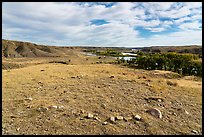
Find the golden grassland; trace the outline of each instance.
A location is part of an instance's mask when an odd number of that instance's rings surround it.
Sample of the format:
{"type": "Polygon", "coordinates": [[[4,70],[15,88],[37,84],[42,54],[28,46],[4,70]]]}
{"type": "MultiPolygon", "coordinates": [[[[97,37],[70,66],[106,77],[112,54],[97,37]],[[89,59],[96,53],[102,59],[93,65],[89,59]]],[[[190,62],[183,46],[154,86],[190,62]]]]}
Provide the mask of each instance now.
{"type": "Polygon", "coordinates": [[[108,64],[115,59],[110,57],[102,58],[86,56],[79,51],[73,52],[73,55],[61,58],[48,57],[46,58],[18,58],[12,59],[4,58],[2,63],[9,68],[9,63],[18,64],[22,66],[11,69],[6,69],[2,70],[2,134],[38,134],[42,135],[67,134],[95,134],[93,135],[111,134],[152,135],[150,134],[179,135],[202,134],[202,79],[191,76],[182,77],[175,73],[167,71],[149,71],[138,69],[129,68],[125,66],[121,66],[116,64],[108,64]],[[126,121],[123,120],[105,125],[101,124],[112,116],[117,116],[130,117],[137,114],[143,117],[141,121],[132,120],[126,121]],[[162,113],[162,119],[157,118],[144,111],[153,107],[158,108],[162,113]],[[59,106],[64,106],[64,109],[56,109],[52,108],[46,111],[37,111],[41,107],[49,107],[54,105],[59,106]],[[97,116],[100,120],[89,119],[85,118],[88,112],[97,116]],[[68,64],[48,63],[53,60],[58,61],[70,61],[68,64]],[[161,103],[150,98],[162,98],[161,103]],[[25,100],[31,96],[32,100],[25,100]],[[177,83],[170,85],[167,83],[177,83]],[[197,133],[192,132],[195,129],[197,133]]]}

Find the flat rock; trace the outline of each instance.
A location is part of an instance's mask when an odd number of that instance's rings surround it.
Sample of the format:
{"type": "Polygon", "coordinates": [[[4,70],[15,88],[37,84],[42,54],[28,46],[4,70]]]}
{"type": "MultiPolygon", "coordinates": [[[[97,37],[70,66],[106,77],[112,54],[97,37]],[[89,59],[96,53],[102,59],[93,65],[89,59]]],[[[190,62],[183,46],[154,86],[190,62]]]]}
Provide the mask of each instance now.
{"type": "Polygon", "coordinates": [[[106,108],[106,104],[102,103],[104,104],[101,104],[101,107],[105,109],[106,108]]]}
{"type": "Polygon", "coordinates": [[[100,121],[100,119],[98,117],[94,116],[94,120],[100,121]]]}
{"type": "Polygon", "coordinates": [[[90,113],[88,113],[87,116],[88,119],[90,119],[94,117],[94,115],[90,113]]]}
{"type": "Polygon", "coordinates": [[[114,78],[116,76],[111,75],[113,76],[110,76],[110,78],[114,78]]]}
{"type": "Polygon", "coordinates": [[[45,112],[49,109],[46,107],[40,107],[36,109],[40,112],[45,112]]]}
{"type": "Polygon", "coordinates": [[[139,120],[141,120],[141,116],[137,115],[136,116],[135,114],[134,119],[139,120]]]}
{"type": "Polygon", "coordinates": [[[196,134],[199,132],[195,130],[190,131],[196,134]]]}
{"type": "Polygon", "coordinates": [[[62,106],[58,106],[59,109],[64,109],[66,107],[62,106]]]}
{"type": "Polygon", "coordinates": [[[111,116],[110,119],[111,122],[115,122],[115,117],[111,116]]]}
{"type": "Polygon", "coordinates": [[[103,125],[107,125],[109,123],[106,121],[101,124],[103,125]]]}
{"type": "Polygon", "coordinates": [[[30,97],[28,98],[24,99],[30,101],[34,100],[30,97]]]}
{"type": "Polygon", "coordinates": [[[156,117],[161,119],[162,117],[161,111],[159,109],[155,108],[150,108],[152,109],[147,109],[149,110],[145,111],[152,115],[156,117]]]}
{"type": "Polygon", "coordinates": [[[133,118],[131,117],[124,117],[124,119],[126,122],[131,120],[133,118]]]}
{"type": "Polygon", "coordinates": [[[13,118],[17,118],[17,116],[12,115],[9,117],[13,118]]]}
{"type": "Polygon", "coordinates": [[[122,120],[125,119],[121,116],[116,116],[116,120],[122,120]]]}

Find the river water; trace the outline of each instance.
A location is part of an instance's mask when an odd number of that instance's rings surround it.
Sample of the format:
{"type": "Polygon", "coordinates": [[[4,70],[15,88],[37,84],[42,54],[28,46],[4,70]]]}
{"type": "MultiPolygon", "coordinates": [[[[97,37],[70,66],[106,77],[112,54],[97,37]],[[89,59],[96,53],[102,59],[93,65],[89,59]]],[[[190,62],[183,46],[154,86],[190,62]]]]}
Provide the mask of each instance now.
{"type": "MultiPolygon", "coordinates": [[[[120,59],[124,58],[124,60],[132,60],[130,59],[135,58],[137,57],[128,56],[126,57],[119,57],[119,60],[120,59]]],[[[85,53],[85,55],[90,56],[98,56],[96,54],[90,53],[85,53]]],[[[113,57],[113,58],[117,59],[118,57],[113,57]]]]}

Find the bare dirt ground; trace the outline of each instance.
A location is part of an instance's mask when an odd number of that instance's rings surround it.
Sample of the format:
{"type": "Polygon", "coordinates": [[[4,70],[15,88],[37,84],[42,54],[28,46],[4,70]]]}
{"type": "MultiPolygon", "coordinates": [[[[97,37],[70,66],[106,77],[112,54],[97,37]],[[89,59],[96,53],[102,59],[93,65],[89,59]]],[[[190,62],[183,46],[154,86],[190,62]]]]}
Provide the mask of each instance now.
{"type": "Polygon", "coordinates": [[[202,79],[193,76],[181,77],[177,74],[171,72],[159,71],[149,71],[130,68],[115,64],[107,63],[114,60],[110,57],[102,58],[87,56],[78,51],[71,56],[60,58],[23,58],[9,59],[3,58],[3,64],[6,68],[2,70],[2,134],[16,134],[20,135],[25,134],[37,135],[74,134],[110,135],[114,134],[131,135],[155,135],[159,134],[168,135],[185,135],[202,134],[202,79]],[[157,118],[145,111],[150,108],[158,108],[162,114],[162,119],[157,118]],[[111,117],[122,116],[124,120],[115,120],[113,123],[108,120],[111,117]],[[54,60],[62,60],[66,62],[71,60],[68,64],[54,63],[48,63],[54,60]],[[13,64],[22,64],[12,69],[8,65],[13,64]],[[135,115],[141,116],[141,120],[132,119],[135,115]],[[93,114],[93,117],[87,118],[87,114],[93,114]]]}

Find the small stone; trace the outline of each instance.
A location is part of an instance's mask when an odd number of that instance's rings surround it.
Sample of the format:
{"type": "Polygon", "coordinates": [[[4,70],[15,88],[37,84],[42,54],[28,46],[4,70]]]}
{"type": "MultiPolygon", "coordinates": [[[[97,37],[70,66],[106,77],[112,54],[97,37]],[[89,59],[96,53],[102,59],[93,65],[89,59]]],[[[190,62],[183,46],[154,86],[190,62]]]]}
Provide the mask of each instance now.
{"type": "Polygon", "coordinates": [[[195,130],[190,131],[196,134],[199,132],[195,130]]]}
{"type": "Polygon", "coordinates": [[[162,102],[162,100],[160,99],[158,99],[158,102],[162,102]]]}
{"type": "Polygon", "coordinates": [[[109,123],[107,122],[106,121],[101,124],[103,125],[107,125],[109,123]]]}
{"type": "Polygon", "coordinates": [[[114,96],[111,96],[111,98],[114,98],[114,96]]]}
{"type": "Polygon", "coordinates": [[[21,129],[19,128],[15,129],[18,131],[21,129]]]}
{"type": "Polygon", "coordinates": [[[111,122],[115,122],[115,117],[111,116],[110,119],[111,122]]]}
{"type": "Polygon", "coordinates": [[[159,109],[155,108],[152,108],[146,111],[146,112],[150,113],[152,115],[161,119],[162,117],[161,111],[159,109]]]}
{"type": "Polygon", "coordinates": [[[100,121],[100,119],[99,118],[95,116],[94,119],[95,120],[100,121]]]}
{"type": "Polygon", "coordinates": [[[174,112],[173,111],[172,115],[176,116],[178,115],[174,112]]]}
{"type": "Polygon", "coordinates": [[[150,83],[145,84],[148,86],[150,86],[150,83]]]}
{"type": "Polygon", "coordinates": [[[134,119],[139,120],[141,120],[141,116],[137,115],[136,116],[135,114],[134,119]]]}
{"type": "Polygon", "coordinates": [[[88,113],[87,118],[90,119],[94,117],[93,114],[88,113]]]}
{"type": "Polygon", "coordinates": [[[53,108],[57,109],[59,107],[55,106],[50,106],[53,108]]]}
{"type": "Polygon", "coordinates": [[[46,107],[39,107],[37,110],[40,112],[44,112],[48,110],[48,108],[46,107]]]}
{"type": "Polygon", "coordinates": [[[66,107],[62,106],[57,107],[60,109],[64,109],[66,107]]]}
{"type": "Polygon", "coordinates": [[[116,119],[119,120],[123,120],[123,117],[121,116],[116,116],[116,119]]]}
{"type": "Polygon", "coordinates": [[[106,104],[102,103],[104,104],[101,104],[101,107],[105,109],[106,108],[106,104]]]}
{"type": "Polygon", "coordinates": [[[113,74],[111,77],[110,75],[110,78],[114,78],[113,74]]]}
{"type": "Polygon", "coordinates": [[[188,116],[189,112],[185,110],[185,112],[188,116]]]}
{"type": "Polygon", "coordinates": [[[132,117],[124,117],[124,119],[126,122],[132,119],[132,117]]]}
{"type": "Polygon", "coordinates": [[[28,98],[24,99],[30,101],[34,100],[30,97],[28,98]]]}
{"type": "Polygon", "coordinates": [[[85,118],[80,118],[80,120],[83,120],[85,118]]]}
{"type": "Polygon", "coordinates": [[[9,117],[14,118],[18,118],[16,116],[12,115],[9,117]]]}

